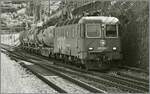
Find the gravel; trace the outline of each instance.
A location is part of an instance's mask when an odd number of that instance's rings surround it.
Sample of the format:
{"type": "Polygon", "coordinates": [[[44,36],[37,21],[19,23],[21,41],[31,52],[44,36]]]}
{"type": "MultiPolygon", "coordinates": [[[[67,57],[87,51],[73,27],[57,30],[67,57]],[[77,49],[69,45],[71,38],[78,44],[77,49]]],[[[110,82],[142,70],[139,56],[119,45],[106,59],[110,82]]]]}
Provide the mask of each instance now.
{"type": "Polygon", "coordinates": [[[129,71],[121,71],[124,73],[135,77],[147,80],[149,80],[149,75],[141,72],[141,73],[131,71],[127,70],[129,71]]]}
{"type": "Polygon", "coordinates": [[[89,93],[90,93],[90,92],[72,83],[57,76],[47,76],[46,78],[50,81],[57,85],[58,86],[59,86],[63,89],[69,93],[77,93],[83,94],[87,93],[85,94],[89,93]]]}
{"type": "Polygon", "coordinates": [[[37,65],[32,64],[28,62],[26,62],[22,61],[27,65],[33,65],[31,66],[27,66],[31,68],[38,73],[51,82],[58,86],[64,90],[69,93],[80,93],[81,94],[90,93],[90,92],[80,87],[79,86],[72,83],[56,75],[51,72],[50,72],[47,70],[37,65]]]}
{"type": "Polygon", "coordinates": [[[27,71],[23,68],[17,63],[16,62],[9,59],[10,58],[5,55],[6,54],[1,53],[1,93],[50,93],[52,94],[57,93],[56,91],[51,88],[46,84],[44,83],[36,77],[33,75],[31,75],[31,73],[27,71]]]}
{"type": "Polygon", "coordinates": [[[81,77],[77,76],[69,73],[67,73],[68,75],[74,78],[79,79],[79,80],[89,84],[90,85],[94,86],[95,87],[103,90],[109,93],[115,93],[113,94],[118,93],[125,93],[123,91],[118,88],[112,87],[108,85],[106,85],[102,82],[103,83],[97,83],[96,81],[88,79],[89,78],[81,77]]]}

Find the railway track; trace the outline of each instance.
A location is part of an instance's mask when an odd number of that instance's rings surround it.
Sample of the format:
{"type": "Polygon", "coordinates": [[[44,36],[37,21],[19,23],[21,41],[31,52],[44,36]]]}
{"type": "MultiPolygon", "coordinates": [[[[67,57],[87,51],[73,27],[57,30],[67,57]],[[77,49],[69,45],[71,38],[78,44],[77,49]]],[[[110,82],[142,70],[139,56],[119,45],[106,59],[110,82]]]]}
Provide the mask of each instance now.
{"type": "MultiPolygon", "coordinates": [[[[57,75],[70,82],[80,87],[81,88],[82,88],[88,91],[87,93],[91,93],[89,92],[94,93],[107,93],[105,91],[101,90],[90,85],[79,80],[73,78],[67,75],[56,70],[51,70],[50,68],[46,68],[46,66],[42,66],[42,65],[36,63],[36,65],[40,66],[40,67],[49,71],[57,75]]],[[[21,65],[29,70],[40,79],[54,89],[60,93],[69,93],[67,92],[58,86],[54,84],[38,73],[34,70],[33,69],[33,68],[28,67],[26,64],[22,63],[20,63],[21,65]]],[[[13,57],[16,61],[21,60],[23,60],[28,61],[24,59],[26,59],[26,57],[22,58],[24,57],[18,56],[17,54],[13,55],[11,52],[11,57],[13,57]]],[[[74,86],[73,88],[75,88],[74,86]]]]}
{"type": "MultiPolygon", "coordinates": [[[[95,76],[96,75],[101,78],[109,80],[109,81],[112,80],[112,82],[115,82],[114,85],[117,81],[117,83],[116,85],[119,87],[120,87],[120,86],[121,85],[125,85],[125,86],[121,86],[122,90],[123,89],[125,88],[129,88],[126,90],[131,90],[132,91],[133,90],[134,92],[133,88],[140,89],[138,90],[144,91],[148,91],[148,85],[149,87],[148,83],[145,83],[141,81],[136,81],[129,79],[127,79],[123,77],[118,77],[117,75],[117,77],[113,75],[114,76],[110,75],[102,74],[93,72],[89,72],[88,70],[88,72],[84,70],[81,71],[81,69],[78,69],[79,72],[80,70],[80,74],[85,73],[94,75],[95,76]],[[120,84],[120,85],[118,85],[117,84],[120,84]],[[128,87],[124,87],[126,86],[127,86],[128,87]]],[[[93,79],[92,77],[91,80],[93,79]]],[[[63,69],[62,71],[64,71],[63,69]]],[[[80,76],[82,75],[78,75],[80,76]]],[[[70,73],[70,70],[69,71],[70,73]]],[[[135,91],[136,93],[136,90],[135,91]]]]}
{"type": "MultiPolygon", "coordinates": [[[[59,70],[59,72],[63,72],[61,71],[66,72],[67,72],[71,74],[78,75],[80,77],[88,78],[89,79],[99,83],[100,84],[105,84],[106,85],[107,83],[107,86],[111,86],[114,87],[114,85],[117,87],[122,89],[123,90],[131,92],[145,92],[142,90],[143,91],[136,89],[132,88],[119,84],[117,84],[108,80],[104,80],[107,78],[99,79],[101,78],[96,78],[95,76],[95,78],[92,76],[88,76],[82,73],[81,75],[81,73],[73,72],[69,70],[70,71],[67,71],[61,68],[59,68],[55,66],[56,67],[53,66],[53,70],[59,70]]],[[[48,67],[52,68],[52,66],[48,65],[45,66],[50,66],[48,67]]],[[[104,87],[102,87],[104,90],[108,90],[106,88],[104,89],[104,87]]],[[[44,66],[43,64],[42,66],[44,66]]],[[[102,76],[104,76],[103,74],[102,76]]]]}
{"type": "MultiPolygon", "coordinates": [[[[46,69],[51,72],[62,77],[62,78],[66,79],[71,82],[78,85],[79,86],[93,93],[106,93],[106,91],[96,88],[81,81],[73,78],[59,71],[52,69],[51,68],[53,67],[48,67],[45,65],[39,64],[39,61],[34,62],[36,61],[34,60],[35,61],[25,60],[25,59],[21,57],[22,58],[19,57],[20,60],[24,60],[29,62],[33,62],[31,63],[38,65],[43,68],[46,69]]],[[[18,58],[18,56],[13,55],[14,58],[18,58]]]]}
{"type": "Polygon", "coordinates": [[[123,68],[129,70],[137,72],[142,72],[148,74],[149,74],[149,72],[144,70],[140,68],[131,67],[127,66],[118,66],[119,68],[123,68]]]}
{"type": "Polygon", "coordinates": [[[104,74],[88,73],[90,72],[86,73],[82,71],[83,72],[77,72],[68,70],[64,70],[62,67],[61,69],[59,68],[54,66],[53,68],[58,70],[61,71],[68,72],[66,73],[77,75],[80,77],[82,77],[87,78],[96,82],[100,84],[106,84],[104,85],[115,87],[126,91],[133,92],[141,92],[148,91],[148,89],[143,86],[134,85],[137,83],[133,82],[135,83],[127,82],[126,80],[122,80],[116,77],[104,74]],[[91,74],[93,75],[88,75],[91,74]]]}
{"type": "Polygon", "coordinates": [[[134,77],[136,76],[129,75],[126,73],[121,72],[117,72],[116,74],[121,77],[128,78],[135,81],[142,82],[139,84],[146,83],[148,84],[150,82],[148,80],[140,78],[134,77]]]}
{"type": "MultiPolygon", "coordinates": [[[[110,86],[121,89],[121,90],[131,92],[141,93],[148,92],[147,85],[148,84],[142,83],[144,84],[140,84],[143,82],[138,82],[137,80],[137,82],[129,80],[129,79],[127,80],[124,78],[112,76],[104,74],[97,73],[91,72],[87,71],[89,72],[79,69],[75,68],[73,69],[77,71],[67,70],[66,69],[62,67],[62,68],[54,66],[47,65],[47,63],[44,63],[46,64],[41,66],[49,66],[49,67],[54,69],[52,70],[58,70],[56,71],[62,72],[62,71],[71,75],[71,74],[76,75],[78,75],[78,77],[86,78],[93,81],[97,82],[97,83],[102,85],[100,87],[104,89],[105,90],[106,90],[103,86],[103,85],[110,86]]],[[[33,58],[36,59],[36,58],[37,57],[33,58]]],[[[26,57],[29,58],[31,57],[26,57]]]]}
{"type": "MultiPolygon", "coordinates": [[[[51,87],[53,88],[60,93],[104,93],[104,92],[100,90],[90,86],[90,85],[84,83],[78,80],[75,80],[75,79],[68,76],[59,72],[60,73],[56,72],[58,71],[50,70],[42,66],[36,65],[37,66],[38,66],[37,70],[41,70],[42,69],[48,71],[48,73],[53,73],[57,75],[57,80],[58,82],[62,82],[60,83],[64,85],[60,85],[59,83],[59,86],[56,85],[52,82],[50,82],[54,80],[51,80],[51,77],[44,77],[37,73],[37,71],[32,67],[30,67],[26,65],[23,63],[20,64],[22,65],[26,68],[28,69],[39,78],[46,83],[51,87]],[[59,78],[62,77],[64,81],[65,80],[67,80],[63,82],[61,78],[61,80],[62,81],[58,80],[58,76],[59,78]],[[64,87],[62,86],[67,85],[64,87]],[[73,90],[70,90],[71,89],[73,90]]],[[[55,79],[56,81],[56,76],[55,79]]],[[[46,75],[48,75],[47,73],[46,75]]]]}
{"type": "Polygon", "coordinates": [[[105,93],[108,91],[104,91],[107,89],[104,89],[97,91],[97,88],[96,90],[92,88],[96,88],[92,86],[89,87],[89,86],[90,85],[86,86],[87,84],[83,82],[84,83],[81,83],[82,81],[77,82],[79,81],[74,81],[74,80],[71,76],[71,80],[69,76],[69,79],[67,75],[69,75],[64,73],[65,72],[59,71],[58,70],[53,68],[49,66],[47,67],[47,65],[43,65],[39,64],[39,61],[34,62],[36,61],[34,60],[35,61],[26,60],[22,57],[18,57],[17,55],[10,55],[14,58],[18,58],[16,59],[24,60],[28,62],[32,62],[32,63],[40,66],[44,68],[47,68],[47,70],[48,70],[58,75],[59,75],[64,78],[70,81],[72,81],[82,87],[84,87],[91,91],[91,92],[96,93],[105,93]]]}
{"type": "Polygon", "coordinates": [[[61,88],[50,81],[41,75],[39,74],[35,71],[23,63],[20,63],[20,65],[27,69],[40,79],[51,87],[59,93],[68,93],[66,91],[61,88]]]}
{"type": "MultiPolygon", "coordinates": [[[[75,70],[80,71],[82,73],[86,73],[94,75],[98,75],[97,76],[102,78],[105,79],[110,80],[108,81],[112,80],[111,81],[116,83],[119,84],[127,86],[127,88],[131,88],[129,90],[133,91],[131,90],[135,88],[142,91],[148,91],[149,84],[148,83],[141,80],[130,79],[127,77],[123,77],[114,75],[110,75],[98,73],[88,71],[87,73],[87,71],[76,68],[71,67],[73,66],[69,66],[59,63],[58,62],[59,65],[75,70]]],[[[124,88],[124,86],[121,87],[124,88]]]]}
{"type": "Polygon", "coordinates": [[[149,72],[144,70],[140,68],[138,68],[127,66],[117,66],[118,68],[123,70],[124,71],[120,71],[115,73],[117,76],[126,78],[136,81],[143,82],[148,84],[149,82],[149,72]]]}
{"type": "MultiPolygon", "coordinates": [[[[87,71],[79,69],[73,68],[73,70],[75,70],[79,71],[83,73],[87,73],[92,75],[106,79],[111,80],[114,82],[116,82],[127,86],[143,90],[148,91],[149,84],[147,83],[149,82],[141,81],[142,80],[129,79],[128,77],[124,77],[113,74],[101,73],[94,71],[95,72],[91,71],[87,71]]],[[[68,66],[64,66],[70,68],[72,69],[72,67],[68,66]]]]}

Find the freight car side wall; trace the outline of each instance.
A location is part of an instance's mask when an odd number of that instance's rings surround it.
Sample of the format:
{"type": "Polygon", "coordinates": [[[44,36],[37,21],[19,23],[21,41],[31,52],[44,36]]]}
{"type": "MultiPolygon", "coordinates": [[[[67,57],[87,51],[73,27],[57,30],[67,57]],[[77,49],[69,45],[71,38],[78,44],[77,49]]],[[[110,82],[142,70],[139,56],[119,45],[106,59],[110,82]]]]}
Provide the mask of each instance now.
{"type": "Polygon", "coordinates": [[[76,47],[78,47],[80,32],[79,25],[77,24],[73,24],[75,25],[69,25],[57,27],[56,26],[55,31],[54,46],[54,53],[59,53],[69,55],[77,56],[78,48],[76,47]]]}

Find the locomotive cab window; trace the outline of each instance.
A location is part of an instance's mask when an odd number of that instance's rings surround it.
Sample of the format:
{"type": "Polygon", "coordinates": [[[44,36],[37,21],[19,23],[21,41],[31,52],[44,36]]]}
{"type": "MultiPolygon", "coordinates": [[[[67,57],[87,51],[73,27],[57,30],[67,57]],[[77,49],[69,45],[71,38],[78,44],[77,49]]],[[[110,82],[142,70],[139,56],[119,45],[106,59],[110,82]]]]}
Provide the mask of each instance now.
{"type": "Polygon", "coordinates": [[[101,29],[100,24],[86,24],[86,36],[89,38],[100,38],[101,34],[101,29]]]}
{"type": "Polygon", "coordinates": [[[106,37],[111,38],[116,38],[118,35],[117,26],[115,25],[106,25],[106,37]]]}

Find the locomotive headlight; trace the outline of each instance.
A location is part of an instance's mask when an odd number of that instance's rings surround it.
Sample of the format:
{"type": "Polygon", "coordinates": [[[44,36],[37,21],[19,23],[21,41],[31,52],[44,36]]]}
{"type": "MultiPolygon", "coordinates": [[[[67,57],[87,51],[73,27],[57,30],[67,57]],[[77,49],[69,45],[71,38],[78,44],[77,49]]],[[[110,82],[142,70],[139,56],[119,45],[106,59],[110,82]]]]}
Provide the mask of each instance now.
{"type": "Polygon", "coordinates": [[[114,52],[116,49],[117,51],[117,47],[113,47],[114,52]]]}
{"type": "Polygon", "coordinates": [[[93,50],[92,46],[91,48],[90,46],[89,50],[93,50]]]}

